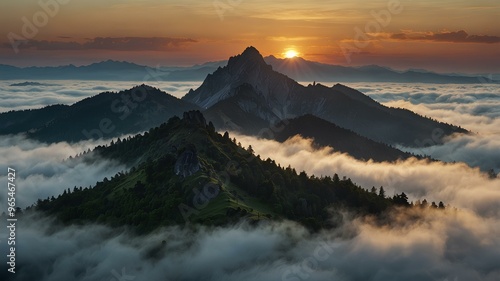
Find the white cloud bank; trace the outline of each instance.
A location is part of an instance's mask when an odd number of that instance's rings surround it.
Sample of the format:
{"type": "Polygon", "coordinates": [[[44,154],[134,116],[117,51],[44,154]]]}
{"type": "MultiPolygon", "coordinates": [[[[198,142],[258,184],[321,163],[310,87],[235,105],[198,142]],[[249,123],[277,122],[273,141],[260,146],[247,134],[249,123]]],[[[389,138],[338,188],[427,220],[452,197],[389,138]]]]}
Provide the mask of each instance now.
{"type": "Polygon", "coordinates": [[[496,173],[500,173],[500,84],[475,84],[469,85],[447,84],[408,84],[386,83],[360,83],[349,85],[361,91],[387,106],[405,108],[422,115],[431,117],[440,121],[460,126],[472,132],[472,135],[453,136],[444,145],[436,145],[423,149],[417,149],[398,147],[403,150],[420,154],[430,155],[437,159],[450,162],[455,161],[461,161],[475,167],[479,167],[484,170],[494,169],[496,173]]]}
{"type": "MultiPolygon", "coordinates": [[[[371,280],[375,281],[408,280],[500,280],[500,179],[491,180],[483,173],[464,164],[449,164],[412,160],[395,163],[364,163],[342,154],[332,154],[331,149],[313,150],[310,141],[296,137],[283,144],[244,136],[236,136],[245,146],[250,145],[263,158],[271,157],[283,166],[290,164],[299,171],[304,170],[317,176],[338,174],[347,176],[365,188],[383,185],[388,194],[405,192],[414,200],[424,198],[451,204],[461,210],[436,211],[416,209],[394,212],[389,224],[380,224],[371,220],[347,216],[338,228],[312,234],[293,222],[276,222],[250,226],[244,222],[231,227],[209,228],[204,227],[166,228],[146,236],[138,237],[123,229],[112,229],[95,225],[60,227],[50,219],[37,217],[26,217],[18,223],[17,270],[14,280],[64,281],[73,280],[210,280],[218,281],[233,280],[312,280],[371,280]]],[[[97,168],[82,163],[69,167],[61,161],[97,144],[88,142],[71,145],[60,143],[48,146],[18,137],[0,138],[0,156],[5,164],[15,166],[19,172],[18,195],[21,202],[29,204],[40,198],[58,194],[64,189],[77,185],[88,186],[117,171],[121,168],[108,162],[97,168]]],[[[440,152],[438,146],[434,153],[465,155],[463,148],[478,155],[493,154],[498,144],[495,137],[484,137],[495,134],[493,123],[498,121],[495,111],[490,108],[487,116],[474,114],[471,107],[462,112],[445,104],[433,109],[430,103],[413,103],[395,96],[391,102],[409,102],[404,106],[418,106],[430,116],[437,118],[440,112],[452,120],[469,121],[481,134],[449,140],[448,146],[456,145],[454,151],[440,152]],[[486,148],[483,154],[473,149],[486,148]]],[[[2,281],[14,278],[5,270],[5,262],[0,273],[2,281]]],[[[7,246],[3,235],[0,249],[3,257],[7,246]]]]}
{"type": "Polygon", "coordinates": [[[10,85],[25,82],[20,80],[0,81],[0,91],[2,94],[0,98],[0,113],[12,110],[31,109],[35,109],[54,104],[65,104],[69,105],[77,102],[87,97],[93,96],[103,92],[110,91],[117,92],[132,88],[133,87],[145,83],[151,86],[156,87],[172,95],[179,98],[183,96],[192,88],[196,88],[202,83],[197,81],[190,82],[140,81],[132,81],[128,82],[118,81],[85,81],[69,80],[65,81],[41,80],[36,80],[32,81],[43,85],[12,86],[10,85]]]}
{"type": "MultiPolygon", "coordinates": [[[[394,214],[392,224],[380,225],[366,219],[346,217],[343,224],[335,229],[312,234],[293,222],[270,222],[251,226],[245,223],[229,227],[209,228],[205,227],[165,228],[146,236],[137,237],[124,230],[113,230],[105,227],[92,225],[56,228],[50,220],[38,218],[26,218],[18,224],[18,266],[15,280],[63,281],[74,280],[204,280],[210,281],[241,280],[269,281],[328,280],[350,281],[359,280],[388,281],[395,280],[476,280],[495,281],[500,278],[500,225],[497,219],[486,219],[469,212],[411,210],[394,214]]],[[[3,270],[0,276],[4,278],[10,274],[3,270]]]]}
{"type": "MultiPolygon", "coordinates": [[[[98,145],[109,143],[107,140],[93,141],[85,141],[73,144],[69,144],[65,142],[55,143],[50,145],[27,139],[21,135],[10,136],[3,136],[0,140],[0,157],[2,161],[0,168],[3,171],[7,171],[7,166],[16,170],[16,185],[18,186],[16,196],[16,205],[23,208],[33,204],[39,199],[44,199],[51,196],[56,197],[66,189],[80,186],[87,187],[93,185],[105,177],[109,177],[126,168],[115,162],[103,159],[92,164],[79,160],[65,161],[70,157],[91,149],[98,145]]],[[[2,202],[2,210],[5,211],[4,205],[6,196],[6,192],[0,194],[0,202],[2,202]]]]}

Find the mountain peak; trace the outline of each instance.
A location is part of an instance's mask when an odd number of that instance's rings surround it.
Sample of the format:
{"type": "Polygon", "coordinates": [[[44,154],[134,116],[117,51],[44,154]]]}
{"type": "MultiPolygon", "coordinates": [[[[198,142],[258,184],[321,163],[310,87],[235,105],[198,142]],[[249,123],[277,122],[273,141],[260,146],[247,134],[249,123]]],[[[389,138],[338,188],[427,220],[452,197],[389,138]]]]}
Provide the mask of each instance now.
{"type": "Polygon", "coordinates": [[[245,49],[241,54],[230,58],[227,65],[230,70],[247,69],[255,67],[271,68],[265,61],[263,57],[255,47],[251,46],[245,49]]]}
{"type": "Polygon", "coordinates": [[[254,47],[252,46],[250,46],[246,48],[242,54],[243,55],[256,55],[261,56],[260,52],[254,47]]]}
{"type": "MultiPolygon", "coordinates": [[[[219,68],[213,73],[208,75],[201,86],[197,89],[188,93],[182,98],[205,108],[207,108],[223,100],[235,95],[243,84],[252,85],[251,90],[260,95],[269,96],[272,88],[270,83],[280,83],[284,85],[295,83],[285,76],[273,71],[272,66],[267,64],[258,50],[254,47],[250,46],[240,54],[229,58],[227,65],[223,68],[219,68]]],[[[285,99],[288,92],[281,91],[275,95],[281,95],[281,99],[285,99]]]]}

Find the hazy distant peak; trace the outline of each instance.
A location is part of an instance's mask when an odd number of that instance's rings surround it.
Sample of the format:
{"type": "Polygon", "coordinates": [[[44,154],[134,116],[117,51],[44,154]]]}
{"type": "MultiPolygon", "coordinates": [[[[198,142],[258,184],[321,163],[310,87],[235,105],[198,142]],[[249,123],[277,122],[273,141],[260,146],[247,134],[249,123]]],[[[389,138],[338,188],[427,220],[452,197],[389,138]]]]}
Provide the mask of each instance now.
{"type": "Polygon", "coordinates": [[[394,71],[393,69],[389,68],[389,67],[372,64],[371,65],[367,65],[361,66],[356,67],[357,69],[371,71],[394,71]]]}
{"type": "Polygon", "coordinates": [[[109,75],[115,72],[126,71],[144,71],[145,67],[131,62],[122,61],[118,61],[110,59],[107,60],[77,67],[71,65],[68,67],[76,68],[77,71],[81,71],[85,75],[84,71],[89,71],[98,75],[102,77],[103,76],[96,73],[98,72],[105,72],[104,75],[109,75]]]}

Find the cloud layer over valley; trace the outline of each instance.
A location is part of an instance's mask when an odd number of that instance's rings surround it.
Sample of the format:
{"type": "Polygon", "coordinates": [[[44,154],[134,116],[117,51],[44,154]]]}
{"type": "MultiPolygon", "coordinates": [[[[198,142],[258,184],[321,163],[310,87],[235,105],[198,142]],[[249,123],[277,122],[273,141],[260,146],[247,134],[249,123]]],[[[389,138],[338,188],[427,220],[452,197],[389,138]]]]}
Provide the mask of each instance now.
{"type": "Polygon", "coordinates": [[[472,85],[434,84],[360,83],[348,85],[359,90],[379,102],[387,106],[405,108],[425,116],[462,127],[470,131],[472,135],[460,135],[451,137],[444,145],[438,145],[433,141],[431,136],[426,140],[418,140],[430,145],[426,148],[416,148],[397,147],[403,150],[419,154],[430,155],[434,158],[448,162],[457,161],[463,162],[486,171],[494,168],[495,173],[500,173],[500,86],[496,84],[476,84],[472,85]]]}
{"type": "Polygon", "coordinates": [[[92,225],[59,228],[54,226],[51,220],[42,218],[26,218],[19,223],[18,248],[19,262],[16,280],[64,281],[69,280],[238,280],[282,280],[286,281],[309,280],[381,280],[498,280],[500,273],[498,262],[500,258],[500,224],[498,218],[484,218],[470,212],[419,210],[394,212],[391,224],[379,225],[367,219],[356,218],[346,215],[342,224],[335,229],[312,234],[299,225],[291,222],[271,222],[253,226],[243,223],[229,227],[209,228],[205,227],[171,228],[162,229],[147,236],[137,237],[127,231],[92,225]]]}
{"type": "MultiPolygon", "coordinates": [[[[51,196],[56,197],[66,189],[76,186],[90,187],[105,177],[113,176],[118,172],[125,169],[123,165],[104,159],[99,159],[93,163],[87,163],[78,159],[68,161],[68,157],[73,157],[98,145],[108,144],[109,140],[87,141],[71,144],[64,142],[49,145],[28,139],[20,135],[14,136],[3,136],[0,140],[0,157],[2,161],[1,169],[6,172],[8,166],[16,170],[16,183],[18,187],[16,195],[16,205],[23,208],[36,203],[37,199],[45,199],[51,196]]],[[[0,198],[2,205],[2,211],[7,210],[4,206],[6,193],[1,193],[0,198]]]]}
{"type": "Polygon", "coordinates": [[[37,81],[40,85],[12,86],[12,84],[18,84],[25,81],[0,81],[0,91],[2,95],[0,98],[0,112],[4,112],[12,110],[31,109],[35,109],[54,104],[65,104],[69,105],[77,102],[87,97],[93,96],[103,92],[110,91],[116,92],[132,88],[133,87],[145,83],[151,86],[156,87],[172,95],[180,98],[187,93],[189,89],[198,87],[202,82],[171,82],[155,81],[151,80],[146,82],[138,81],[129,82],[97,81],[37,81]]]}
{"type": "MultiPolygon", "coordinates": [[[[282,166],[288,166],[317,176],[338,174],[341,178],[345,175],[364,188],[384,186],[387,195],[404,192],[413,200],[442,201],[453,206],[444,211],[427,209],[396,210],[390,213],[384,223],[368,218],[360,218],[345,212],[341,221],[334,215],[338,228],[311,233],[296,223],[285,221],[251,225],[245,222],[225,227],[180,226],[160,229],[146,236],[137,236],[127,229],[115,229],[93,224],[82,226],[61,226],[52,219],[38,214],[22,217],[17,226],[17,257],[16,280],[64,281],[71,280],[257,280],[261,281],[338,280],[342,281],[365,280],[381,281],[402,280],[500,280],[500,179],[489,179],[486,173],[462,163],[443,163],[412,159],[396,163],[361,162],[345,154],[336,153],[330,148],[314,149],[310,140],[297,137],[282,143],[229,133],[245,146],[252,145],[253,150],[263,159],[270,157],[282,166]]],[[[427,147],[425,153],[450,161],[459,160],[485,168],[499,168],[499,89],[490,85],[427,85],[376,84],[351,85],[387,105],[404,107],[439,120],[462,126],[478,134],[453,137],[445,145],[427,147]]],[[[18,172],[16,197],[19,205],[24,207],[74,186],[89,186],[124,169],[121,165],[105,160],[96,165],[63,160],[108,141],[92,142],[43,144],[17,136],[3,136],[0,140],[0,156],[3,160],[1,170],[11,165],[18,172]]],[[[94,89],[89,82],[64,82],[59,86],[32,92],[28,89],[15,91],[9,85],[7,93],[0,101],[0,109],[20,108],[22,103],[39,106],[55,102],[69,103],[107,89],[94,89]],[[82,92],[64,95],[57,91],[71,91],[69,85],[82,92]],[[17,95],[21,96],[19,105],[11,104],[17,95]]],[[[122,82],[116,84],[103,82],[104,87],[115,90],[127,89],[122,82]]],[[[5,236],[0,236],[0,252],[7,253],[5,236]]],[[[172,89],[184,91],[188,84],[172,83],[172,89]]],[[[0,276],[3,281],[10,277],[3,266],[0,276]]],[[[4,211],[5,193],[0,198],[4,211]]]]}

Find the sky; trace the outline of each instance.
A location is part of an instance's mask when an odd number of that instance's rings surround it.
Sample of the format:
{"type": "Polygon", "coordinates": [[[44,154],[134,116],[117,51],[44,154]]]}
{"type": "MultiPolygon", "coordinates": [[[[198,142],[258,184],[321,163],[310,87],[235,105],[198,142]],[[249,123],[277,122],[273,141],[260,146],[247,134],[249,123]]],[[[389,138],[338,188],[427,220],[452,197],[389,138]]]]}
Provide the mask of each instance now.
{"type": "Polygon", "coordinates": [[[124,60],[150,66],[163,65],[175,65],[184,66],[227,59],[231,56],[241,53],[246,46],[255,46],[264,55],[283,57],[287,51],[293,50],[305,59],[327,63],[351,66],[377,64],[399,69],[417,68],[441,72],[480,73],[500,73],[500,26],[498,18],[500,11],[500,3],[496,0],[456,1],[447,0],[423,1],[400,0],[304,1],[222,0],[110,0],[106,1],[88,0],[84,1],[68,0],[20,0],[16,1],[0,1],[0,63],[19,66],[38,66],[71,64],[82,65],[109,59],[124,60]]]}

